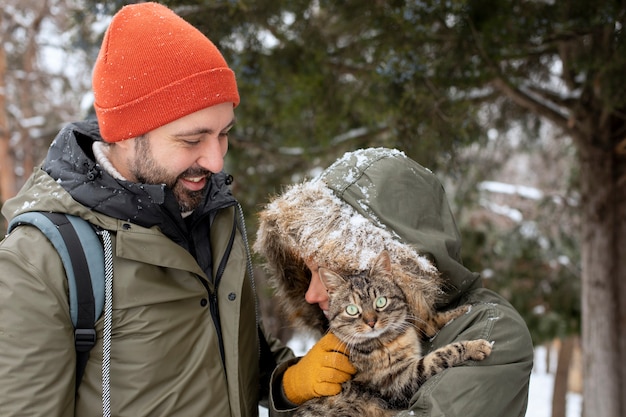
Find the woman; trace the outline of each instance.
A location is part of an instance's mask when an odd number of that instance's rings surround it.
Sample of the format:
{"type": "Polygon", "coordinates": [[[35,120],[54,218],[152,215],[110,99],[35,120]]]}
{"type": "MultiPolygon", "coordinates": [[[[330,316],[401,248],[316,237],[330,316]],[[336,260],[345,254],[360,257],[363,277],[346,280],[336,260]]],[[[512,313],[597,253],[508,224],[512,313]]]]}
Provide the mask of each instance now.
{"type": "MultiPolygon", "coordinates": [[[[433,338],[424,342],[423,353],[428,352],[455,341],[484,338],[495,343],[492,355],[484,361],[467,363],[447,370],[429,379],[413,396],[408,410],[399,415],[462,417],[481,416],[524,416],[527,404],[530,373],[532,368],[533,350],[529,331],[518,313],[502,296],[482,287],[481,276],[463,267],[460,255],[461,241],[442,186],[433,174],[398,150],[374,148],[347,153],[314,180],[292,186],[271,201],[260,214],[260,225],[254,249],[263,256],[279,301],[288,319],[297,327],[322,336],[329,326],[324,312],[328,309],[328,297],[316,271],[320,265],[340,273],[363,271],[384,247],[389,251],[393,261],[412,271],[436,267],[445,281],[444,290],[436,306],[437,310],[446,310],[468,303],[473,305],[470,312],[448,324],[433,338]]],[[[311,398],[338,393],[342,382],[350,378],[354,371],[341,352],[332,351],[332,360],[327,359],[338,339],[328,333],[303,358],[285,363],[276,370],[272,378],[272,415],[287,415],[298,405],[311,398]],[[337,366],[328,368],[339,357],[345,358],[337,366]]]]}

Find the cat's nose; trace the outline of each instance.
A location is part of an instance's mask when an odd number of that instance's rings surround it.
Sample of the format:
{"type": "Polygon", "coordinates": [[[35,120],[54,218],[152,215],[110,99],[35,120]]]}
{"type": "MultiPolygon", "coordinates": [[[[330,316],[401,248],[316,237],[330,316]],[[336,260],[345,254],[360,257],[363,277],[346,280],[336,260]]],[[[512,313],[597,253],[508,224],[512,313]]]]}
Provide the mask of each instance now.
{"type": "Polygon", "coordinates": [[[370,314],[364,314],[363,316],[363,320],[369,327],[374,328],[375,325],[377,321],[377,317],[374,315],[370,314]]]}

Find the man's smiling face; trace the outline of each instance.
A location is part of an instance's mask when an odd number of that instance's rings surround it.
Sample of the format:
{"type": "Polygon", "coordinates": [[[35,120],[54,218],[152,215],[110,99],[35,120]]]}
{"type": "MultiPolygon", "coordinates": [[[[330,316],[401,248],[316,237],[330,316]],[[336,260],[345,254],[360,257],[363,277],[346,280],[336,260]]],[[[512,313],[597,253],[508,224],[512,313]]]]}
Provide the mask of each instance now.
{"type": "Polygon", "coordinates": [[[149,132],[142,136],[128,141],[134,141],[133,146],[126,147],[127,155],[125,159],[126,178],[133,182],[151,184],[164,184],[172,190],[183,212],[193,211],[200,204],[212,173],[220,172],[224,165],[224,158],[228,149],[228,133],[234,123],[233,103],[222,103],[188,115],[149,132]]]}

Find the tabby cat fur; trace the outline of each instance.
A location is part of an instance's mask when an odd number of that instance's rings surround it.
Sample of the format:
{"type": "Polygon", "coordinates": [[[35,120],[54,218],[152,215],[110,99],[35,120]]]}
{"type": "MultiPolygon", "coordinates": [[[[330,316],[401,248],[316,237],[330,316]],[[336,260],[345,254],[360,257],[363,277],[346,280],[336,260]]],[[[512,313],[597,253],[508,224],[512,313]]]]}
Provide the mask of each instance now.
{"type": "Polygon", "coordinates": [[[375,260],[371,270],[344,278],[328,269],[320,268],[318,273],[328,291],[330,304],[328,313],[331,331],[348,346],[351,361],[358,371],[353,379],[343,384],[342,392],[336,396],[316,398],[301,405],[294,415],[300,417],[326,416],[341,417],[386,417],[395,415],[399,411],[408,408],[411,397],[428,378],[448,368],[469,360],[483,360],[491,353],[492,345],[484,339],[451,343],[422,357],[420,340],[427,335],[431,336],[452,319],[466,313],[470,306],[462,306],[447,312],[438,313],[426,306],[422,314],[414,315],[406,297],[393,274],[391,260],[387,251],[383,251],[375,260]]]}

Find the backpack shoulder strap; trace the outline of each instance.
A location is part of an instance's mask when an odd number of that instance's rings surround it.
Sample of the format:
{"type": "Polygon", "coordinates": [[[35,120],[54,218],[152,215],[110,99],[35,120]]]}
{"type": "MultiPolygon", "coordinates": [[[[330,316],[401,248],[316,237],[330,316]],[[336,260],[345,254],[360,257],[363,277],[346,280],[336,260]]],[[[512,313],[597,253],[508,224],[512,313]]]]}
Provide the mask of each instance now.
{"type": "Polygon", "coordinates": [[[76,383],[76,389],[78,389],[89,356],[89,352],[96,342],[95,323],[100,316],[104,305],[104,254],[102,244],[92,225],[80,217],[58,213],[38,212],[28,212],[17,216],[10,222],[8,232],[20,225],[28,224],[37,227],[51,242],[59,254],[64,266],[68,280],[70,309],[70,313],[75,329],[75,343],[77,358],[76,383]]]}

